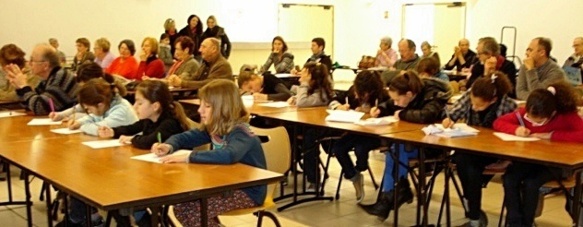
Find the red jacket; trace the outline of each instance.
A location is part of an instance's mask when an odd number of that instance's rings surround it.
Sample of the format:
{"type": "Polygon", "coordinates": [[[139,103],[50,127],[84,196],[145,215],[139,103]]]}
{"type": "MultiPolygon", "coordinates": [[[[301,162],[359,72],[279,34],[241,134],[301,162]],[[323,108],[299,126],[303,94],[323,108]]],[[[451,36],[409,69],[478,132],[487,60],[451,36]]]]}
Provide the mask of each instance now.
{"type": "MultiPolygon", "coordinates": [[[[552,132],[551,137],[551,141],[555,141],[576,142],[583,143],[583,120],[576,112],[560,114],[557,114],[548,121],[545,125],[539,126],[534,126],[523,117],[526,111],[524,107],[518,109],[520,116],[523,120],[525,127],[529,129],[533,133],[545,133],[552,132]]],[[[514,135],[516,129],[521,126],[515,111],[504,115],[495,120],[493,126],[494,130],[514,135]]]]}
{"type": "Polygon", "coordinates": [[[156,78],[163,78],[165,69],[164,64],[160,59],[156,58],[153,60],[145,61],[141,61],[138,68],[137,73],[135,76],[136,81],[137,80],[141,80],[142,76],[146,76],[156,78]]]}
{"type": "Polygon", "coordinates": [[[131,57],[127,57],[122,63],[122,57],[119,57],[114,60],[111,64],[105,71],[107,73],[119,75],[131,80],[131,79],[135,79],[138,67],[138,64],[136,59],[132,56],[129,56],[131,57]]]}

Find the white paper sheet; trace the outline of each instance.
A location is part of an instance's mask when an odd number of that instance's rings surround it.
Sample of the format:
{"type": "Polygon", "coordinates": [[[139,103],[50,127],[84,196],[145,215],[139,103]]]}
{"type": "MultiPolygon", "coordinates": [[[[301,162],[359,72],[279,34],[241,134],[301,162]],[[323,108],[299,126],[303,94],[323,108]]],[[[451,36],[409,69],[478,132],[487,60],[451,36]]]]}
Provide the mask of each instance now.
{"type": "Polygon", "coordinates": [[[280,101],[276,102],[269,102],[257,104],[260,106],[271,107],[276,108],[280,108],[289,107],[290,105],[285,101],[280,101]]]}
{"type": "Polygon", "coordinates": [[[339,122],[353,123],[357,122],[361,119],[364,114],[365,113],[349,110],[351,111],[335,110],[327,110],[328,114],[329,114],[325,119],[326,121],[339,122]]]}
{"type": "MultiPolygon", "coordinates": [[[[146,153],[148,154],[139,155],[131,157],[131,159],[149,162],[160,163],[161,163],[160,160],[161,157],[156,155],[153,153],[146,153]]],[[[179,150],[170,155],[174,155],[187,154],[191,152],[191,150],[179,150]]]]}
{"type": "Polygon", "coordinates": [[[464,126],[467,128],[460,127],[452,129],[450,128],[444,129],[442,125],[434,124],[422,128],[422,131],[427,135],[433,135],[441,137],[450,138],[473,136],[477,135],[479,131],[466,125],[464,126]]]}
{"type": "Polygon", "coordinates": [[[356,122],[355,123],[355,124],[363,126],[376,126],[389,125],[393,123],[398,122],[398,118],[397,120],[394,116],[387,116],[389,117],[375,118],[371,118],[364,120],[360,120],[356,122]]]}
{"type": "Polygon", "coordinates": [[[499,138],[504,141],[536,141],[540,140],[540,138],[532,137],[521,137],[509,134],[498,132],[494,132],[493,134],[499,138]]]}
{"type": "Polygon", "coordinates": [[[57,129],[54,129],[50,130],[51,132],[59,134],[64,134],[66,135],[71,134],[82,133],[82,131],[78,129],[76,130],[71,130],[68,128],[61,128],[57,129]]]}
{"type": "Polygon", "coordinates": [[[58,125],[62,124],[62,121],[54,121],[49,118],[35,118],[30,121],[27,125],[32,126],[53,125],[58,125]]]}
{"type": "Polygon", "coordinates": [[[112,139],[110,140],[102,140],[94,141],[82,142],[82,144],[83,144],[90,147],[94,149],[98,149],[105,148],[121,146],[128,145],[129,143],[128,144],[124,144],[119,142],[119,139],[112,139]]]}
{"type": "Polygon", "coordinates": [[[5,112],[0,112],[0,118],[11,117],[19,116],[23,116],[27,114],[26,113],[11,111],[7,111],[5,112]]]}
{"type": "MultiPolygon", "coordinates": [[[[455,123],[452,129],[458,129],[463,131],[470,132],[478,133],[480,131],[476,129],[467,125],[466,123],[455,123]]],[[[446,131],[448,130],[444,128],[442,124],[435,124],[437,127],[443,130],[447,130],[446,131]]]]}

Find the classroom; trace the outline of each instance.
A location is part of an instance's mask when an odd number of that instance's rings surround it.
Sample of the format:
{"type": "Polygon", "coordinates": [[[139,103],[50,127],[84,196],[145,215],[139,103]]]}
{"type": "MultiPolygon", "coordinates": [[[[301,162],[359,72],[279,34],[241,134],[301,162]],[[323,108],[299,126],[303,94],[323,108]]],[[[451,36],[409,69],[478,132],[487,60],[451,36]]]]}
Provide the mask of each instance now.
{"type": "Polygon", "coordinates": [[[583,8],[583,1],[467,0],[452,2],[437,0],[245,0],[237,1],[163,0],[91,1],[81,0],[43,1],[25,0],[3,2],[0,46],[0,219],[5,226],[473,226],[583,226],[582,187],[583,154],[579,153],[583,139],[583,34],[573,19],[583,8]]]}

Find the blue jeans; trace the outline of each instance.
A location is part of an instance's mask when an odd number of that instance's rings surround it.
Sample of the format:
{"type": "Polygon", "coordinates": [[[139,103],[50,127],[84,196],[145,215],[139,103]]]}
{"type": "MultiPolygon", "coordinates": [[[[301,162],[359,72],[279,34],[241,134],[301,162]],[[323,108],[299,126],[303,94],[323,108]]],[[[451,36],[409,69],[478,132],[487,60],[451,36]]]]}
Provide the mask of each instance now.
{"type": "Polygon", "coordinates": [[[350,179],[354,177],[358,172],[364,171],[368,169],[368,162],[369,154],[370,150],[380,147],[380,139],[376,138],[351,134],[349,134],[342,137],[334,144],[333,151],[338,161],[342,168],[342,170],[346,179],[350,179]],[[356,159],[356,167],[353,163],[348,153],[354,148],[356,159]]]}
{"type": "MultiPolygon", "coordinates": [[[[419,152],[416,148],[410,151],[407,151],[404,144],[394,144],[391,150],[394,152],[399,152],[399,162],[404,164],[404,166],[399,163],[398,170],[398,175],[399,179],[407,176],[408,172],[408,163],[409,159],[418,157],[419,152]]],[[[393,157],[387,153],[385,161],[385,167],[383,179],[382,192],[388,192],[394,189],[394,184],[395,180],[393,177],[393,171],[394,161],[393,157]]]]}

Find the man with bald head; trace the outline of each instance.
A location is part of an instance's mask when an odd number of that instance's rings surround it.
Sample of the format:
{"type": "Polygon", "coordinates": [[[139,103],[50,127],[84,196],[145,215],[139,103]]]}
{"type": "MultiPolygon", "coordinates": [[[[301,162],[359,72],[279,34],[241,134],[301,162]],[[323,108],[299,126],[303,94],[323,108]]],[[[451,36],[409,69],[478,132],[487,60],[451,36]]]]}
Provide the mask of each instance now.
{"type": "Polygon", "coordinates": [[[203,60],[203,64],[198,69],[194,76],[192,81],[183,80],[179,77],[175,75],[170,76],[168,80],[171,85],[177,87],[198,89],[215,79],[226,79],[233,80],[232,69],[228,61],[221,55],[220,48],[220,40],[216,38],[208,38],[203,41],[199,50],[203,60]]]}
{"type": "Polygon", "coordinates": [[[565,80],[565,73],[554,61],[550,59],[550,53],[552,49],[552,43],[550,39],[542,37],[537,37],[531,41],[526,51],[526,57],[523,61],[523,64],[519,70],[519,74],[517,80],[516,90],[517,98],[521,100],[526,100],[531,91],[541,88],[546,89],[551,84],[558,81],[565,80]]]}
{"type": "Polygon", "coordinates": [[[29,63],[32,74],[39,76],[42,80],[38,86],[33,90],[27,82],[27,77],[23,73],[21,68],[13,64],[6,66],[9,81],[18,89],[16,91],[19,97],[35,115],[47,115],[52,111],[60,111],[71,107],[75,104],[76,100],[75,94],[77,86],[74,76],[69,73],[60,66],[60,61],[59,56],[55,49],[48,44],[38,44],[33,51],[29,63]]]}
{"type": "Polygon", "coordinates": [[[578,37],[574,39],[573,44],[574,53],[564,62],[563,67],[564,70],[571,75],[569,79],[572,80],[578,79],[578,81],[582,81],[583,78],[580,77],[583,75],[583,37],[578,37]],[[577,78],[570,78],[574,76],[579,77],[577,78]],[[577,73],[577,69],[579,69],[579,73],[577,73]]]}
{"type": "Polygon", "coordinates": [[[400,59],[396,61],[394,65],[390,69],[385,71],[381,74],[381,78],[386,85],[390,84],[390,81],[396,76],[408,70],[416,70],[418,64],[420,60],[419,56],[415,53],[416,47],[415,43],[409,39],[401,39],[398,44],[398,51],[400,55],[400,59]]]}
{"type": "Polygon", "coordinates": [[[476,53],[469,49],[470,45],[469,40],[464,38],[458,42],[458,46],[454,48],[454,53],[451,58],[445,66],[445,70],[451,70],[455,67],[459,72],[465,69],[469,69],[471,65],[473,65],[476,61],[476,53]]]}

